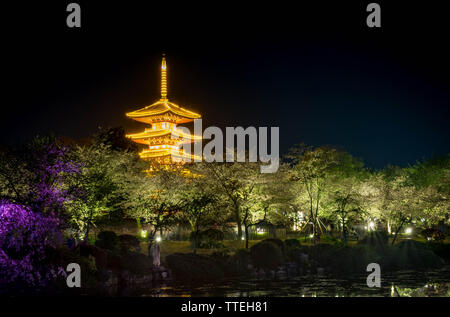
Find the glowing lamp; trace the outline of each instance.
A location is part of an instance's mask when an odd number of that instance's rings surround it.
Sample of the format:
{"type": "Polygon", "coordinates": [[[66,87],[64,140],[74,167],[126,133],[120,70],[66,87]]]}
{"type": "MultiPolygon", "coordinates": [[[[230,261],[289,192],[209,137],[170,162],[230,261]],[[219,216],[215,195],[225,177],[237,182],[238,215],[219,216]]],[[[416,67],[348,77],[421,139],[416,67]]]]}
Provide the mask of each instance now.
{"type": "Polygon", "coordinates": [[[265,233],[264,229],[260,228],[257,228],[257,234],[264,234],[265,233]]]}

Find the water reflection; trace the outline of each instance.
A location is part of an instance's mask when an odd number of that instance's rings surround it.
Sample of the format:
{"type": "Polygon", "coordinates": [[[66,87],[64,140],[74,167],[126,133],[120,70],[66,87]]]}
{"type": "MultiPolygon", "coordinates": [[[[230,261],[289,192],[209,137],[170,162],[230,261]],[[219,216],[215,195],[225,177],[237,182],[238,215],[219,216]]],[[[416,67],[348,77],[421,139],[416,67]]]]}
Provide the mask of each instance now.
{"type": "Polygon", "coordinates": [[[382,286],[378,288],[369,288],[366,284],[366,275],[349,278],[338,278],[311,276],[291,277],[287,279],[258,279],[236,280],[225,280],[199,285],[167,285],[155,287],[150,290],[142,290],[138,295],[147,296],[188,296],[247,297],[322,297],[400,297],[414,297],[418,296],[425,297],[450,296],[450,266],[442,270],[424,272],[404,271],[393,274],[382,274],[382,286]]]}

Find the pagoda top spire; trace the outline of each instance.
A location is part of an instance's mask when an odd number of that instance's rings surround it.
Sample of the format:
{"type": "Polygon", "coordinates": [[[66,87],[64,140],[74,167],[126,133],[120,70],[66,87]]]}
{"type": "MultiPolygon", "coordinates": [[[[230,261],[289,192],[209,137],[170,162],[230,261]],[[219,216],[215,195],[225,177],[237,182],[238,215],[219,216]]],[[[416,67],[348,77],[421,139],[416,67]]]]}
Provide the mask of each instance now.
{"type": "Polygon", "coordinates": [[[164,53],[162,57],[161,70],[161,100],[167,100],[167,67],[166,62],[165,55],[164,53]]]}
{"type": "Polygon", "coordinates": [[[174,103],[169,101],[167,95],[167,66],[165,56],[163,53],[161,65],[161,98],[157,101],[141,109],[126,113],[127,116],[143,123],[152,124],[156,122],[174,122],[177,124],[189,122],[201,118],[201,115],[183,108],[174,103]]]}

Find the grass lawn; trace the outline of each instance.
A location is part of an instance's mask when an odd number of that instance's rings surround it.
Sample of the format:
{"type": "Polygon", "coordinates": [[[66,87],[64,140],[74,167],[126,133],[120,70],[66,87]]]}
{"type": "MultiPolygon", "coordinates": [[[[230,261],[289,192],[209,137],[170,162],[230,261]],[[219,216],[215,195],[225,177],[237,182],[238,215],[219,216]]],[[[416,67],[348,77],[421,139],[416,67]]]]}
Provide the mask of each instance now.
{"type": "MultiPolygon", "coordinates": [[[[165,259],[167,255],[175,253],[192,253],[190,241],[160,241],[161,253],[161,259],[165,259]]],[[[224,240],[223,243],[227,249],[234,253],[237,249],[241,249],[245,248],[245,241],[233,240],[224,240]]],[[[223,250],[221,249],[197,249],[197,254],[204,255],[208,255],[218,250],[223,250]]],[[[141,242],[141,249],[143,254],[148,255],[147,248],[147,242],[141,242]]],[[[304,239],[299,239],[302,245],[308,246],[313,245],[309,239],[305,243],[304,239]]],[[[249,240],[249,248],[255,244],[262,240],[249,240]]],[[[402,236],[398,236],[396,243],[403,241],[408,238],[402,236]]],[[[414,240],[421,242],[426,242],[426,240],[419,237],[415,237],[414,240]]],[[[357,241],[348,241],[346,244],[352,246],[357,244],[357,241]]],[[[450,239],[448,237],[443,243],[450,243],[450,239]]],[[[390,238],[388,243],[392,243],[392,238],[390,238]]]]}
{"type": "MultiPolygon", "coordinates": [[[[161,258],[164,259],[167,255],[175,253],[193,253],[191,246],[190,241],[160,241],[161,254],[161,258]]],[[[238,249],[245,248],[245,241],[231,240],[225,240],[223,242],[226,248],[233,252],[238,249]]],[[[206,255],[213,253],[213,252],[222,249],[197,249],[197,254],[206,255]]],[[[142,242],[141,247],[142,253],[148,255],[146,242],[142,242]]],[[[249,240],[249,247],[259,242],[261,240],[249,240]]]]}

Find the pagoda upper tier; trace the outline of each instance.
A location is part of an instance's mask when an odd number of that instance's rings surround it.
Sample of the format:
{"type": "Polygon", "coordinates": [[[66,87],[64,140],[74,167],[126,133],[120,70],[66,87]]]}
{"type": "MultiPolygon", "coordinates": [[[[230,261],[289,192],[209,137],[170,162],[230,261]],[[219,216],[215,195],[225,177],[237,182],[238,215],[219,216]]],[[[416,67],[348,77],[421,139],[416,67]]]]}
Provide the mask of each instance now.
{"type": "Polygon", "coordinates": [[[177,124],[190,122],[196,119],[201,118],[201,115],[185,109],[171,102],[166,99],[162,99],[150,105],[138,110],[131,112],[125,114],[134,120],[150,124],[157,122],[172,122],[177,124]]]}

